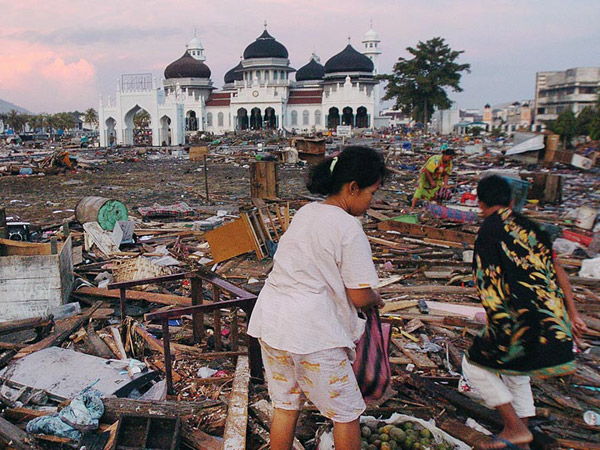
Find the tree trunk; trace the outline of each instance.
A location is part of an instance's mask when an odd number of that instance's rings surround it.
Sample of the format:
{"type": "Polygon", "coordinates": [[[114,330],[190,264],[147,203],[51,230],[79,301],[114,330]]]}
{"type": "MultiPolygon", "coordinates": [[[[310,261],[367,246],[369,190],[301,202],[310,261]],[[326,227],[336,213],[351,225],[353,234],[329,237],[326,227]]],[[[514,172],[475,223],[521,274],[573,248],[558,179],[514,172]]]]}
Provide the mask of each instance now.
{"type": "Polygon", "coordinates": [[[423,114],[424,120],[424,133],[427,134],[428,128],[428,104],[427,97],[424,101],[424,110],[423,114]]]}

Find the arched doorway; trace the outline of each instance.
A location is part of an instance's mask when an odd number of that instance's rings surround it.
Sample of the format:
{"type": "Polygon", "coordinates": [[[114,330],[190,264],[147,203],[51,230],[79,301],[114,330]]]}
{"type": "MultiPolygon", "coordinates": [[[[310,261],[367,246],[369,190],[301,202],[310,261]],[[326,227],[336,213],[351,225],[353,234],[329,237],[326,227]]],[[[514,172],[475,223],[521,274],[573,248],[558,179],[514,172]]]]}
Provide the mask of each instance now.
{"type": "Polygon", "coordinates": [[[369,128],[369,118],[368,116],[366,107],[361,106],[357,109],[356,118],[356,127],[359,128],[369,128]]]}
{"type": "Polygon", "coordinates": [[[264,127],[268,129],[273,129],[277,128],[276,117],[274,108],[270,107],[269,107],[265,109],[264,122],[264,127]]]}
{"type": "Polygon", "coordinates": [[[261,129],[262,129],[262,116],[260,108],[255,107],[251,110],[250,123],[250,128],[254,130],[261,129]]]}
{"type": "Polygon", "coordinates": [[[112,146],[116,144],[116,130],[115,132],[116,125],[116,121],[114,118],[110,117],[105,121],[106,129],[105,131],[106,135],[106,145],[108,146],[112,146]]]}
{"type": "Polygon", "coordinates": [[[350,107],[345,107],[344,109],[343,107],[342,121],[342,125],[347,125],[354,126],[354,120],[353,109],[350,107]]]}
{"type": "Polygon", "coordinates": [[[171,119],[165,115],[160,119],[159,140],[161,146],[168,146],[172,145],[171,134],[170,123],[171,125],[171,119]]]}
{"type": "Polygon", "coordinates": [[[198,122],[196,112],[191,110],[187,112],[186,117],[186,131],[198,131],[198,122]]]}
{"type": "Polygon", "coordinates": [[[137,105],[125,113],[124,120],[125,126],[123,130],[123,142],[125,145],[152,146],[152,121],[149,112],[137,105]]]}
{"type": "Polygon", "coordinates": [[[249,123],[247,111],[245,108],[239,108],[237,112],[238,129],[241,130],[245,130],[249,128],[249,123]]]}
{"type": "Polygon", "coordinates": [[[340,119],[339,112],[338,108],[334,107],[333,107],[329,109],[327,120],[327,127],[330,129],[335,129],[340,123],[340,119]]]}

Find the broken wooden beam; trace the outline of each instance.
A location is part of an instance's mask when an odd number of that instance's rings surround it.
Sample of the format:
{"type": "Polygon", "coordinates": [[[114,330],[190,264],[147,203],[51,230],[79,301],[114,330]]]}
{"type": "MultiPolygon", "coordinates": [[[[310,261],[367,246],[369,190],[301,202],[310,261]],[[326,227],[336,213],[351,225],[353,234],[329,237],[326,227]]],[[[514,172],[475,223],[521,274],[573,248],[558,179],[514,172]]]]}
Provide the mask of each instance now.
{"type": "Polygon", "coordinates": [[[194,415],[199,413],[206,409],[222,405],[222,402],[209,399],[191,402],[183,401],[148,401],[125,398],[102,398],[105,410],[102,420],[105,423],[112,423],[118,420],[120,416],[125,414],[134,415],[152,415],[172,417],[177,417],[194,415]]]}
{"type": "Polygon", "coordinates": [[[103,303],[98,301],[90,308],[85,313],[56,322],[54,333],[42,340],[26,347],[19,351],[15,358],[19,358],[40,350],[53,346],[58,346],[85,323],[103,303]]]}
{"type": "Polygon", "coordinates": [[[248,418],[248,401],[250,374],[248,356],[239,356],[236,367],[235,376],[229,401],[229,406],[223,439],[223,450],[238,450],[246,448],[246,434],[248,418]]]}
{"type": "Polygon", "coordinates": [[[39,446],[31,441],[29,435],[25,432],[2,417],[0,417],[0,443],[3,449],[4,448],[19,450],[25,450],[40,449],[39,446]]]}
{"type": "Polygon", "coordinates": [[[453,230],[434,227],[422,225],[399,222],[392,220],[388,220],[378,224],[378,229],[382,231],[396,231],[400,233],[404,236],[418,237],[451,242],[455,243],[466,244],[469,246],[473,246],[475,241],[476,235],[470,233],[466,233],[453,230]]]}
{"type": "Polygon", "coordinates": [[[19,320],[13,320],[0,323],[0,335],[6,334],[29,329],[46,326],[52,322],[52,316],[44,316],[42,317],[38,317],[19,320]]]}
{"type": "MultiPolygon", "coordinates": [[[[174,295],[138,291],[130,290],[126,290],[126,300],[137,300],[168,305],[185,306],[192,306],[191,297],[186,297],[174,295]]],[[[120,299],[120,292],[117,290],[111,290],[94,287],[83,287],[76,291],[75,294],[85,296],[98,297],[116,299],[120,299]]]]}

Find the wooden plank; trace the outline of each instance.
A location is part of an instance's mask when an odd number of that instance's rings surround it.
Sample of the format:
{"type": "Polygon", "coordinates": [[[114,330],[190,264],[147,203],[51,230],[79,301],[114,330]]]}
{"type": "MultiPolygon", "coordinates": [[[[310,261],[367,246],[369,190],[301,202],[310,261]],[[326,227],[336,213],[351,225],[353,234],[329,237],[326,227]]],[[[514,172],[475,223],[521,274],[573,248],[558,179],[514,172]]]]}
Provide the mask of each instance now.
{"type": "Polygon", "coordinates": [[[578,441],[566,439],[562,439],[558,438],[557,441],[561,448],[564,448],[576,450],[600,450],[600,443],[578,441]]]}
{"type": "Polygon", "coordinates": [[[0,335],[33,328],[45,326],[52,322],[52,317],[48,316],[40,316],[26,319],[18,320],[13,320],[0,323],[0,335]]]}
{"type": "Polygon", "coordinates": [[[412,307],[417,306],[418,302],[417,300],[402,300],[400,301],[386,302],[384,306],[380,311],[382,314],[409,308],[412,307]]]}
{"type": "Polygon", "coordinates": [[[5,256],[34,256],[51,255],[51,243],[34,243],[17,241],[0,238],[0,255],[5,256]]]}
{"type": "Polygon", "coordinates": [[[87,321],[90,317],[103,303],[99,301],[94,304],[86,313],[59,321],[56,324],[54,333],[42,340],[34,344],[28,346],[21,350],[14,358],[19,358],[48,347],[59,345],[87,321]]]}
{"type": "Polygon", "coordinates": [[[25,450],[40,449],[39,446],[31,441],[27,433],[23,431],[2,417],[0,417],[0,442],[3,448],[8,448],[18,450],[25,450]]]}
{"type": "Polygon", "coordinates": [[[185,446],[195,450],[221,450],[222,446],[221,440],[218,438],[210,435],[198,429],[194,429],[185,423],[182,423],[182,431],[181,436],[185,446]]]}
{"type": "Polygon", "coordinates": [[[85,342],[90,348],[96,356],[108,359],[114,358],[115,356],[108,346],[106,344],[96,333],[93,327],[92,322],[86,328],[85,342]]]}
{"type": "Polygon", "coordinates": [[[96,245],[99,250],[105,255],[110,257],[114,253],[119,252],[119,247],[112,241],[110,233],[102,229],[97,222],[86,222],[83,226],[86,238],[86,251],[90,248],[92,243],[96,245]]]}
{"type": "Polygon", "coordinates": [[[433,363],[424,353],[413,352],[412,350],[405,348],[403,342],[397,339],[392,338],[393,344],[403,353],[420,369],[428,370],[429,369],[436,369],[438,368],[437,364],[433,363]]]}
{"type": "Polygon", "coordinates": [[[59,272],[58,255],[47,255],[45,256],[10,256],[0,257],[0,280],[29,279],[50,279],[59,277],[59,272]]]}
{"type": "Polygon", "coordinates": [[[240,450],[246,448],[246,434],[248,418],[248,400],[250,373],[249,370],[249,361],[247,356],[239,356],[236,367],[235,376],[229,402],[229,406],[225,428],[223,439],[223,450],[240,450]]]}
{"type": "Polygon", "coordinates": [[[257,256],[263,254],[259,247],[258,247],[246,215],[242,215],[241,218],[212,230],[205,233],[204,237],[208,241],[213,259],[215,263],[221,262],[236,256],[253,251],[257,252],[257,256]]]}
{"type": "MultiPolygon", "coordinates": [[[[186,297],[174,295],[153,293],[138,291],[126,290],[126,300],[133,300],[144,301],[166,305],[187,306],[192,306],[191,297],[186,297]]],[[[110,290],[102,288],[90,287],[83,287],[75,291],[77,295],[115,299],[120,299],[120,294],[118,290],[110,290]]]]}
{"type": "Polygon", "coordinates": [[[390,364],[401,365],[406,365],[412,363],[411,359],[407,357],[402,355],[403,356],[393,356],[389,357],[389,360],[390,364]]]}
{"type": "Polygon", "coordinates": [[[415,285],[411,286],[393,285],[382,289],[382,291],[387,293],[408,294],[434,295],[438,294],[449,295],[458,295],[471,296],[476,295],[476,289],[468,287],[454,286],[428,285],[415,285]]]}
{"type": "Polygon", "coordinates": [[[384,231],[397,231],[405,235],[416,237],[427,238],[458,243],[465,243],[471,246],[474,245],[476,235],[457,231],[449,229],[445,229],[422,225],[405,223],[390,220],[378,223],[378,229],[384,231]]]}
{"type": "Polygon", "coordinates": [[[402,251],[406,251],[406,246],[401,243],[374,237],[372,236],[368,236],[369,241],[375,244],[394,249],[402,251]]]}
{"type": "Polygon", "coordinates": [[[62,303],[68,303],[72,290],[74,282],[72,250],[72,241],[69,235],[63,246],[59,253],[59,274],[61,286],[62,299],[62,303]]]}
{"type": "Polygon", "coordinates": [[[368,215],[373,218],[383,222],[383,221],[387,221],[391,218],[383,214],[372,209],[368,209],[366,213],[368,215]]]}
{"type": "Polygon", "coordinates": [[[464,442],[472,447],[477,448],[481,443],[489,441],[490,437],[453,419],[447,419],[442,422],[440,427],[442,430],[459,440],[464,442]]]}
{"type": "Polygon", "coordinates": [[[191,416],[199,413],[205,409],[223,404],[221,402],[209,399],[197,402],[185,401],[149,401],[124,398],[103,398],[105,410],[102,420],[105,423],[112,423],[118,420],[120,416],[124,414],[145,415],[151,415],[171,417],[191,416]]]}

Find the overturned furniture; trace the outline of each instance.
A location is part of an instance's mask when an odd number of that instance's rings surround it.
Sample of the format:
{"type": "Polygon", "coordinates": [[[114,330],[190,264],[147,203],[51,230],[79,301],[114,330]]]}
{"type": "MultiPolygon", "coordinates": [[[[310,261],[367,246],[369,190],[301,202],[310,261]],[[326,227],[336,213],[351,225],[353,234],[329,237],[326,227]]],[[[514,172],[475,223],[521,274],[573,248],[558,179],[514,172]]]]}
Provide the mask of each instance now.
{"type": "Polygon", "coordinates": [[[37,244],[0,239],[0,303],[3,312],[0,321],[6,320],[25,319],[45,315],[67,302],[71,293],[73,282],[73,272],[71,238],[68,238],[65,243],[54,242],[42,244],[37,244]]]}
{"type": "MultiPolygon", "coordinates": [[[[247,352],[239,350],[240,336],[238,322],[240,309],[244,312],[246,319],[250,318],[257,296],[246,291],[220,278],[211,272],[201,269],[195,272],[174,274],[161,277],[110,284],[108,289],[120,289],[121,316],[124,321],[126,314],[126,302],[127,290],[135,286],[147,284],[153,284],[189,278],[191,283],[191,296],[192,306],[176,308],[147,314],[144,318],[148,321],[159,320],[162,327],[162,343],[157,339],[148,336],[147,341],[151,341],[154,348],[163,354],[168,393],[173,393],[172,351],[169,327],[169,320],[180,318],[185,315],[192,315],[193,337],[195,343],[199,343],[206,337],[204,315],[212,312],[214,334],[213,332],[215,352],[212,356],[219,355],[230,357],[237,357],[248,353],[251,376],[257,379],[262,379],[262,362],[259,343],[257,339],[247,335],[247,352]],[[229,310],[231,321],[230,325],[231,337],[231,351],[223,351],[221,328],[223,310],[229,310]],[[203,300],[203,286],[210,286],[212,301],[203,300]]],[[[137,332],[144,333],[144,329],[137,332]]]]}

